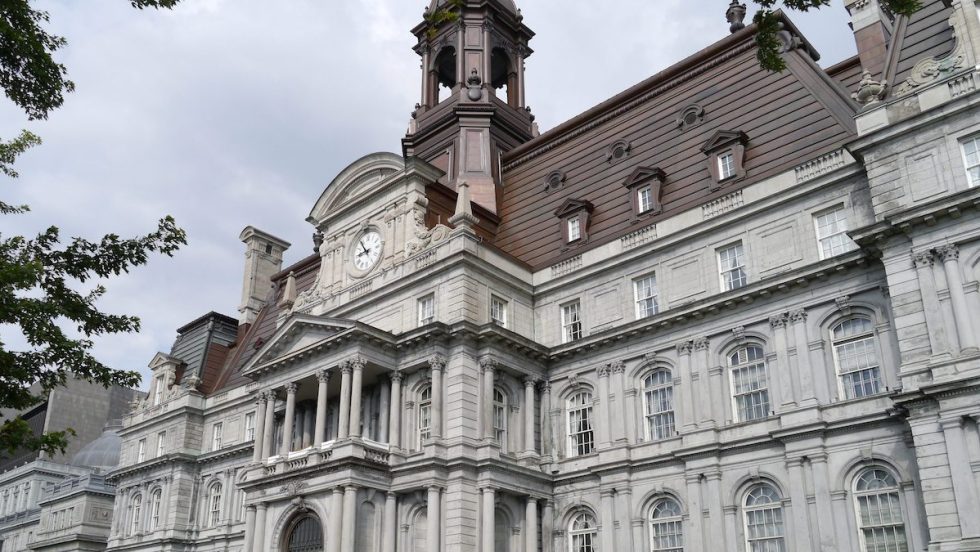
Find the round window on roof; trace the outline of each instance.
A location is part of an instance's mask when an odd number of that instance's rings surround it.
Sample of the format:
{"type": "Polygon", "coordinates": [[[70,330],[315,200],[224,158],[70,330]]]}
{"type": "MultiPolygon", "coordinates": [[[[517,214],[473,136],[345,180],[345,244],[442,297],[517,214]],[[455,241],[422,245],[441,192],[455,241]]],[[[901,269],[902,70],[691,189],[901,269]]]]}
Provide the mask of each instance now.
{"type": "Polygon", "coordinates": [[[692,104],[683,109],[680,113],[677,119],[677,126],[682,130],[695,126],[703,122],[705,116],[705,112],[704,108],[696,104],[692,104]]]}
{"type": "Polygon", "coordinates": [[[607,162],[614,163],[626,158],[629,154],[631,149],[631,145],[628,141],[620,140],[615,142],[608,147],[606,154],[607,162]]]}
{"type": "Polygon", "coordinates": [[[545,178],[545,192],[551,192],[559,189],[562,187],[566,177],[561,171],[553,171],[545,178]]]}

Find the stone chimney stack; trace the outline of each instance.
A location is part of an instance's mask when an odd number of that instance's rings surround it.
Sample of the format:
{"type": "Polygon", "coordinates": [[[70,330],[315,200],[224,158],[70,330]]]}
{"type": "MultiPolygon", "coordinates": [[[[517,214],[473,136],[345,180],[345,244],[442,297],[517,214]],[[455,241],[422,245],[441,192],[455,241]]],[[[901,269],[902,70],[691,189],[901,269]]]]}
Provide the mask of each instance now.
{"type": "Polygon", "coordinates": [[[853,31],[862,68],[871,74],[872,78],[880,81],[884,76],[888,45],[892,32],[892,18],[887,12],[883,10],[879,0],[845,0],[845,6],[851,16],[851,26],[853,31]]]}
{"type": "Polygon", "coordinates": [[[282,260],[284,252],[290,247],[290,243],[248,225],[242,232],[240,236],[241,241],[246,244],[245,265],[239,323],[240,326],[249,325],[254,322],[260,309],[264,306],[272,285],[271,277],[282,269],[282,260]]]}

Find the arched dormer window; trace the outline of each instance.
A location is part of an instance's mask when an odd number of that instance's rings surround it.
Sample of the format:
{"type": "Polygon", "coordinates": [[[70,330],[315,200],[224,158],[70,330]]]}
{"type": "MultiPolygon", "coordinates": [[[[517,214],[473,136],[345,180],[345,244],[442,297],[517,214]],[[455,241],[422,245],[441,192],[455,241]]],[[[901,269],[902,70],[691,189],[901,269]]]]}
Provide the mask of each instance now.
{"type": "Polygon", "coordinates": [[[150,501],[150,525],[149,530],[153,531],[160,528],[162,501],[162,493],[161,489],[157,489],[151,494],[150,501]]]}
{"type": "Polygon", "coordinates": [[[864,317],[855,317],[844,320],[833,327],[832,332],[834,361],[840,384],[841,396],[845,399],[853,399],[877,394],[882,391],[879,356],[872,321],[864,317]]]}
{"type": "Polygon", "coordinates": [[[651,545],[650,549],[654,552],[683,552],[682,510],[677,501],[666,496],[656,501],[651,509],[649,522],[651,545]]]}
{"type": "Polygon", "coordinates": [[[675,426],[673,396],[673,381],[671,371],[666,368],[658,368],[646,376],[643,380],[644,413],[646,420],[646,439],[651,440],[662,440],[673,436],[675,432],[675,426]]]}
{"type": "Polygon", "coordinates": [[[870,551],[903,551],[909,549],[904,527],[904,518],[898,483],[893,475],[887,470],[879,466],[863,469],[854,480],[854,505],[863,550],[870,551]]]}
{"type": "Polygon", "coordinates": [[[589,512],[582,511],[576,514],[572,519],[568,527],[569,543],[569,552],[595,552],[598,538],[598,531],[595,517],[589,512]]]}
{"type": "Polygon", "coordinates": [[[216,527],[220,523],[222,515],[222,501],[223,489],[221,483],[215,483],[209,487],[207,497],[206,527],[216,527]]]}
{"type": "Polygon", "coordinates": [[[778,491],[771,485],[767,483],[760,483],[750,488],[744,498],[744,519],[746,550],[750,552],[785,552],[784,527],[782,502],[778,491]]]}
{"type": "Polygon", "coordinates": [[[770,409],[769,386],[764,350],[758,345],[753,344],[740,347],[728,355],[734,416],[736,422],[744,422],[763,419],[769,416],[770,409]]]}
{"type": "Polygon", "coordinates": [[[140,522],[142,514],[142,494],[135,494],[130,501],[129,515],[129,532],[130,536],[138,534],[140,527],[140,522]]]}
{"type": "Polygon", "coordinates": [[[417,407],[419,449],[425,440],[431,439],[432,419],[432,387],[427,385],[419,391],[417,407]]]}
{"type": "Polygon", "coordinates": [[[577,392],[567,399],[566,404],[568,435],[568,456],[572,457],[590,454],[594,451],[593,414],[593,398],[590,392],[583,390],[577,392]]]}
{"type": "Polygon", "coordinates": [[[494,388],[493,395],[493,411],[494,437],[501,447],[501,452],[506,452],[507,436],[507,404],[506,395],[498,388],[494,388]]]}

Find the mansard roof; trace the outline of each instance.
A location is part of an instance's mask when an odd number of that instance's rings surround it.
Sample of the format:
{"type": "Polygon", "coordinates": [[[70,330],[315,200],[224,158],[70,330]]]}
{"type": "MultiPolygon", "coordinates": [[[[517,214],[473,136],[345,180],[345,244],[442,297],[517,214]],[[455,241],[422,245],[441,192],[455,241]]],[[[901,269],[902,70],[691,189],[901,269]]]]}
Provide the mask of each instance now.
{"type": "MultiPolygon", "coordinates": [[[[503,183],[499,225],[493,245],[539,270],[583,251],[564,248],[559,225],[553,224],[554,212],[570,197],[594,204],[589,249],[613,241],[633,231],[631,199],[622,184],[639,167],[658,167],[672,177],[663,185],[663,212],[650,217],[651,223],[696,207],[739,188],[787,171],[817,156],[837,148],[856,135],[853,118],[858,107],[847,91],[815,63],[819,56],[784,14],[779,15],[793,47],[783,54],[788,68],[780,73],[770,73],[759,66],[754,38],[756,26],[752,24],[503,155],[503,183]],[[745,157],[746,178],[720,189],[714,185],[701,146],[722,130],[740,130],[753,138],[745,157]],[[610,164],[606,154],[608,146],[622,139],[632,144],[627,158],[610,164]],[[560,190],[544,191],[540,183],[553,170],[562,170],[569,177],[560,190]],[[680,114],[694,104],[704,109],[703,119],[692,125],[677,124],[680,114]]],[[[854,65],[844,65],[836,70],[853,80],[854,65]]]]}

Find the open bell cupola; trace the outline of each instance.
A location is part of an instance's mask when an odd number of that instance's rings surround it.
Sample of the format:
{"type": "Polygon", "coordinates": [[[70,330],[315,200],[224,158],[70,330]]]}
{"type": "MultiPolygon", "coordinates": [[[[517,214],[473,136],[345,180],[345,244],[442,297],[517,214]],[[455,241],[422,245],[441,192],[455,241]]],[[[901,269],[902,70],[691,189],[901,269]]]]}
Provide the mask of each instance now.
{"type": "Polygon", "coordinates": [[[501,194],[500,155],[531,139],[535,135],[533,117],[525,103],[524,61],[532,52],[527,45],[534,33],[523,24],[523,17],[513,0],[432,0],[424,12],[423,21],[412,30],[418,41],[415,50],[421,58],[422,75],[421,98],[414,111],[407,136],[403,140],[403,152],[406,157],[419,157],[447,173],[441,182],[454,190],[460,180],[468,183],[473,202],[496,214],[501,194]]]}

